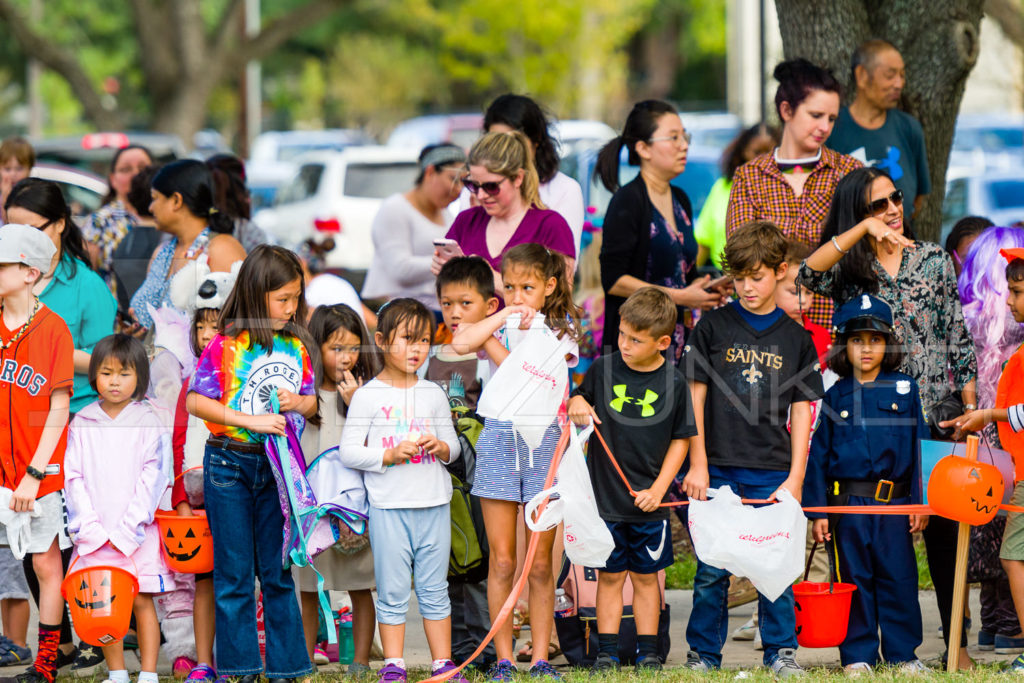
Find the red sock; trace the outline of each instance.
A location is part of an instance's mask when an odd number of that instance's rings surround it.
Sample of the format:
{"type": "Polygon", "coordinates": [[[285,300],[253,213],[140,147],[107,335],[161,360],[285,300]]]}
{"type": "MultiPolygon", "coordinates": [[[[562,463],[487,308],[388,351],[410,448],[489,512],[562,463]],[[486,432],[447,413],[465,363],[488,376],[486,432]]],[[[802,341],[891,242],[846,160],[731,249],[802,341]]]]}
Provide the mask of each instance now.
{"type": "Polygon", "coordinates": [[[34,665],[35,670],[52,683],[56,676],[57,670],[56,666],[60,636],[60,625],[47,625],[40,622],[38,633],[38,647],[34,665]]]}

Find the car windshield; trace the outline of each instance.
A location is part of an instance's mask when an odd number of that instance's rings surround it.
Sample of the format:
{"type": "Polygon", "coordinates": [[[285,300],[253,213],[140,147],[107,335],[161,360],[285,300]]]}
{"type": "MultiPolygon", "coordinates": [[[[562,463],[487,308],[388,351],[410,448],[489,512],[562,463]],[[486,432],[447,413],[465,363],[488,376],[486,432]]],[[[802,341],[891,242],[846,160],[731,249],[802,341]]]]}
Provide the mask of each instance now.
{"type": "Polygon", "coordinates": [[[418,173],[418,164],[409,162],[397,162],[383,164],[351,163],[346,167],[343,192],[345,196],[382,199],[399,192],[403,192],[413,187],[418,173]]]}
{"type": "Polygon", "coordinates": [[[306,164],[301,167],[296,175],[278,194],[277,204],[285,204],[301,201],[313,196],[317,191],[324,168],[323,164],[306,164]]]}
{"type": "Polygon", "coordinates": [[[958,150],[969,150],[978,149],[988,152],[998,152],[1010,149],[1019,149],[1024,148],[1024,128],[1016,127],[990,127],[986,128],[963,129],[956,131],[953,147],[958,150]]]}
{"type": "Polygon", "coordinates": [[[990,183],[990,190],[993,208],[1001,209],[1024,206],[1024,178],[1020,179],[1014,179],[994,181],[990,183]]]}
{"type": "Polygon", "coordinates": [[[282,144],[278,147],[277,156],[277,160],[286,162],[295,160],[306,153],[323,150],[334,151],[340,151],[352,145],[350,143],[335,141],[325,141],[317,141],[299,142],[282,144]]]}

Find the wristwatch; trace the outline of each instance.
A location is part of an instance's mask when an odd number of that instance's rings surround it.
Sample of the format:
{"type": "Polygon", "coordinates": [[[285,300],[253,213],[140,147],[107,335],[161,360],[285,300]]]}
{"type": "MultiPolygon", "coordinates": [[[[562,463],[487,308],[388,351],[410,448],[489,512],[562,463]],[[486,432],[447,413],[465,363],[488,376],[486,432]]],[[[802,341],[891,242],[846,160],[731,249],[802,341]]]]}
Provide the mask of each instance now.
{"type": "Polygon", "coordinates": [[[26,469],[26,474],[36,479],[41,481],[46,477],[45,473],[41,471],[30,465],[26,469]]]}
{"type": "Polygon", "coordinates": [[[978,407],[974,404],[965,404],[964,406],[965,412],[975,411],[978,407]]]}

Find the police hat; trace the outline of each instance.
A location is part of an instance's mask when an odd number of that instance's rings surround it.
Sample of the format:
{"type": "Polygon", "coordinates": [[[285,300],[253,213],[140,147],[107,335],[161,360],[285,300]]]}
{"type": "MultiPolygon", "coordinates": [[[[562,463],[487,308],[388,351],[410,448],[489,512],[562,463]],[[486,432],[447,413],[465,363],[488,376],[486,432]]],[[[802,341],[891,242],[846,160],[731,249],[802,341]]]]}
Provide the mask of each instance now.
{"type": "Polygon", "coordinates": [[[842,334],[865,330],[873,330],[888,333],[892,332],[893,319],[892,310],[889,304],[873,295],[864,294],[838,307],[833,316],[833,325],[837,333],[842,334]]]}

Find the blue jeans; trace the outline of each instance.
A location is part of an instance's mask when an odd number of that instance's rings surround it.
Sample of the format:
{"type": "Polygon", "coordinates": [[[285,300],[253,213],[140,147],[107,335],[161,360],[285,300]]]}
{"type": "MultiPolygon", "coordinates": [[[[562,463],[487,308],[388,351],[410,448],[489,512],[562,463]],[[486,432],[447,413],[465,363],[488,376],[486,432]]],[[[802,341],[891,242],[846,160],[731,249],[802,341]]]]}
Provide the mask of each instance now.
{"type": "MultiPolygon", "coordinates": [[[[722,661],[721,652],[728,634],[728,611],[727,598],[730,572],[707,565],[699,560],[694,581],[693,606],[686,630],[686,637],[690,649],[696,651],[708,666],[720,668],[722,661]]],[[[763,595],[758,595],[758,616],[760,635],[764,646],[763,661],[766,667],[773,662],[780,648],[796,648],[794,600],[792,589],[788,588],[776,601],[770,602],[763,595]]],[[[765,482],[757,485],[743,484],[711,474],[709,487],[716,488],[727,485],[742,498],[765,499],[775,492],[789,473],[764,470],[765,482]]]]}
{"type": "Polygon", "coordinates": [[[312,668],[305,645],[300,614],[291,573],[282,567],[283,519],[275,478],[265,454],[243,453],[207,445],[204,460],[204,489],[206,509],[214,544],[214,579],[217,666],[219,675],[234,676],[263,673],[264,669],[259,652],[256,628],[256,601],[254,593],[254,578],[259,577],[263,598],[266,639],[266,678],[294,678],[311,674],[312,668]]]}

